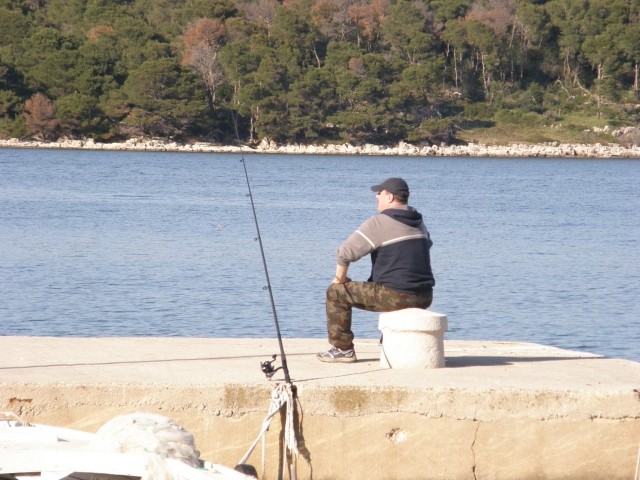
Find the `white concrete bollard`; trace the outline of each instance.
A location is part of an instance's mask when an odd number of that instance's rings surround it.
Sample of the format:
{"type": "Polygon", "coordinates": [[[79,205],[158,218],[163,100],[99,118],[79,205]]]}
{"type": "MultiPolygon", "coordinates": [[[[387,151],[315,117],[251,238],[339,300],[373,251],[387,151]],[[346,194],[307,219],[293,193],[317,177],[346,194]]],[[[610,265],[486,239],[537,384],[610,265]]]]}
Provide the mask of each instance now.
{"type": "Polygon", "coordinates": [[[381,313],[379,317],[379,329],[383,335],[383,341],[381,350],[380,365],[385,368],[403,369],[410,368],[441,368],[445,366],[444,345],[444,334],[448,328],[448,320],[446,315],[417,308],[408,308],[403,310],[381,313]]]}

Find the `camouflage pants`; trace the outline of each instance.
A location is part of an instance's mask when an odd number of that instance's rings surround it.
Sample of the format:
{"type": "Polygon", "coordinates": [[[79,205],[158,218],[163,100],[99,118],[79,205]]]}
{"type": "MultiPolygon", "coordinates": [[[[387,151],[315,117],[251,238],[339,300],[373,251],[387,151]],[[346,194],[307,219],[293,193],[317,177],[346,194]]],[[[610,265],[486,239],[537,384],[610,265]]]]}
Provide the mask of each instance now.
{"type": "Polygon", "coordinates": [[[432,304],[432,291],[415,295],[400,292],[387,288],[380,284],[368,282],[348,282],[343,284],[331,284],[326,290],[326,305],[327,327],[329,343],[343,350],[353,348],[353,341],[354,335],[351,329],[352,321],[352,307],[375,312],[385,312],[414,307],[427,309],[432,304]]]}

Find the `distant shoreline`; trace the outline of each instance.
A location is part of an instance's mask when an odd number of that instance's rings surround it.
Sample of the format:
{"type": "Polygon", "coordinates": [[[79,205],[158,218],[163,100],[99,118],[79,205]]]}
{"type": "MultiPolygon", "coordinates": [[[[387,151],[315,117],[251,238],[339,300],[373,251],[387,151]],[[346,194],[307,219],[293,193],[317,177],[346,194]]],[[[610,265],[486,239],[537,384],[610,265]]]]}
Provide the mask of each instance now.
{"type": "Polygon", "coordinates": [[[520,158],[533,157],[556,158],[640,158],[640,146],[628,147],[613,145],[561,144],[557,143],[540,145],[518,144],[504,146],[476,144],[444,146],[429,146],[419,147],[402,142],[394,147],[371,145],[356,146],[348,145],[328,145],[324,146],[306,145],[279,145],[273,142],[264,141],[256,147],[244,146],[226,146],[203,142],[185,144],[155,139],[132,139],[119,143],[101,143],[90,140],[63,140],[55,142],[23,141],[16,139],[0,140],[0,148],[65,149],[132,151],[167,152],[220,153],[243,153],[313,155],[368,155],[391,156],[428,156],[451,157],[499,157],[520,158]]]}

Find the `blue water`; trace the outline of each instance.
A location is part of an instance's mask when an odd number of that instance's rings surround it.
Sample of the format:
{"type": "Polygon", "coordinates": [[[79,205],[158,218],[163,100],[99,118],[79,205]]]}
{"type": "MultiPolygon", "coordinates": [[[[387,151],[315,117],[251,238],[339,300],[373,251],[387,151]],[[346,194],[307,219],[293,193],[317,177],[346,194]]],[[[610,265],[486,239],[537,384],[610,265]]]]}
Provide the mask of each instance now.
{"type": "MultiPolygon", "coordinates": [[[[534,342],[640,361],[640,161],[630,160],[435,158],[245,155],[281,332],[286,337],[325,337],[324,290],[334,275],[336,246],[376,209],[370,186],[389,176],[405,176],[412,189],[411,204],[423,213],[434,241],[432,256],[437,283],[432,310],[448,314],[450,329],[445,338],[534,342]]],[[[240,155],[0,149],[0,335],[108,336],[275,337],[274,321],[240,155]]],[[[378,338],[376,314],[358,312],[353,316],[356,338],[378,338]]],[[[365,280],[369,270],[368,258],[351,266],[350,277],[365,280]]]]}

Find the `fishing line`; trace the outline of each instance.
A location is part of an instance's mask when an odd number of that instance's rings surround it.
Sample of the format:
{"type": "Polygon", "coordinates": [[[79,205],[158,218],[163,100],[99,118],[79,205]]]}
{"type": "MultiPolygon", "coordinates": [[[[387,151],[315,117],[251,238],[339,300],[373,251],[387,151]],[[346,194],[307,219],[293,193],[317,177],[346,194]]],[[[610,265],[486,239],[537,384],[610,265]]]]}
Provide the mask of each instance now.
{"type": "Polygon", "coordinates": [[[239,136],[236,116],[231,112],[236,138],[240,149],[241,159],[245,176],[247,187],[249,197],[256,229],[257,236],[255,240],[258,241],[262,259],[263,267],[266,279],[266,285],[265,289],[268,290],[279,346],[282,366],[274,370],[272,365],[275,358],[275,354],[272,361],[266,361],[261,363],[261,368],[269,380],[279,368],[283,369],[286,383],[291,385],[291,382],[282,340],[277,313],[267,266],[266,258],[260,232],[258,220],[252,193],[245,159],[239,136]]]}

